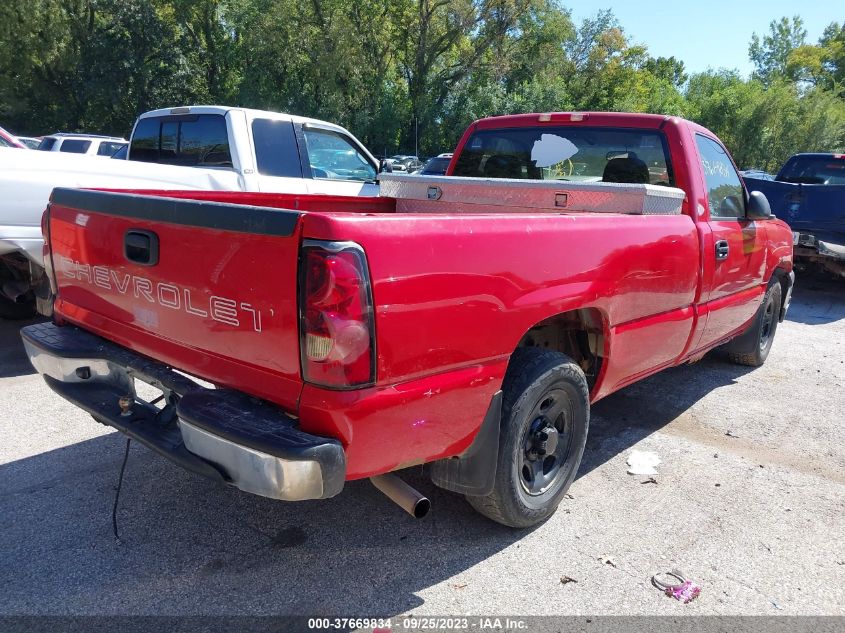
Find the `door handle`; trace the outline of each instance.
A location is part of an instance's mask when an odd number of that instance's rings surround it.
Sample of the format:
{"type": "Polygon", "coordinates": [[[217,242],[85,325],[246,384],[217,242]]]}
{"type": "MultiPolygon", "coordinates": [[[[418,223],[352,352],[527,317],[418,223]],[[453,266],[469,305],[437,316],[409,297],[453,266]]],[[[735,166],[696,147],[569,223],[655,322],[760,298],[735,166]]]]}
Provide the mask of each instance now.
{"type": "Polygon", "coordinates": [[[153,266],[158,263],[159,255],[159,238],[154,232],[150,231],[134,229],[126,232],[124,240],[124,255],[127,260],[134,263],[145,266],[153,266]]]}
{"type": "Polygon", "coordinates": [[[719,261],[727,259],[729,254],[729,244],[727,240],[720,240],[715,243],[715,248],[716,260],[719,261]]]}

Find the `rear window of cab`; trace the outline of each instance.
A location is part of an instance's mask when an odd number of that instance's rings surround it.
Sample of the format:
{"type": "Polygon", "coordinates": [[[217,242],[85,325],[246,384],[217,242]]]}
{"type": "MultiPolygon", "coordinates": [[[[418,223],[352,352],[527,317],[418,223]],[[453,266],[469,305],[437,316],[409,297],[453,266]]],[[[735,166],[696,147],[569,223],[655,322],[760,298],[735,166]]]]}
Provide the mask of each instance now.
{"type": "Polygon", "coordinates": [[[815,156],[799,156],[790,158],[776,179],[780,181],[804,184],[823,184],[827,185],[838,184],[845,184],[845,155],[815,156]]]}
{"type": "Polygon", "coordinates": [[[541,127],[480,130],[473,133],[459,155],[453,176],[571,181],[578,182],[615,182],[674,186],[674,178],[666,138],[662,132],[645,130],[595,127],[564,127],[545,126],[541,127]]]}
{"type": "Polygon", "coordinates": [[[218,167],[232,167],[227,128],[224,116],[215,114],[200,114],[198,115],[175,115],[145,118],[138,121],[133,133],[129,154],[131,160],[183,166],[218,167]]]}

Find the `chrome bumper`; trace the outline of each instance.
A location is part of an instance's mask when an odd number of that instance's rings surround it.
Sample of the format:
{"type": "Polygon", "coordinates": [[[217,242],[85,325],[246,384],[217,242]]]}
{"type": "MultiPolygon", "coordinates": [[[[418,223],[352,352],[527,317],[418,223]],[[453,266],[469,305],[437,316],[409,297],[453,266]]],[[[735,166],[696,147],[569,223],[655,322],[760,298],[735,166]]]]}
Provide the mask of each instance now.
{"type": "Polygon", "coordinates": [[[97,421],[115,428],[193,472],[231,484],[244,491],[271,498],[291,501],[332,497],[342,490],[345,480],[345,454],[339,441],[307,434],[299,429],[297,421],[272,405],[235,391],[206,388],[167,367],[73,326],[57,327],[52,322],[24,327],[21,332],[26,350],[33,365],[53,390],[90,413],[97,421]],[[160,408],[139,399],[135,391],[135,380],[140,380],[161,391],[165,405],[160,408]]]}

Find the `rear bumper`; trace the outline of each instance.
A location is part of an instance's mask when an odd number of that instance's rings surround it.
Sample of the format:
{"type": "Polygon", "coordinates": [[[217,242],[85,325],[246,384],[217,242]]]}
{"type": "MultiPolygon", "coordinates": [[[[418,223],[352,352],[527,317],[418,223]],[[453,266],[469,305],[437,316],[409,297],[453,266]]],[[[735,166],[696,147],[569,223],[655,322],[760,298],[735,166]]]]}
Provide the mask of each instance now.
{"type": "Polygon", "coordinates": [[[845,242],[842,235],[838,233],[822,232],[820,238],[818,233],[806,230],[793,232],[794,248],[795,257],[811,258],[820,257],[845,262],[845,242]]]}
{"type": "Polygon", "coordinates": [[[339,441],[306,433],[300,430],[296,421],[274,406],[239,392],[206,388],[163,364],[153,361],[73,326],[58,327],[50,322],[24,327],[21,332],[25,347],[32,363],[53,390],[92,415],[97,421],[115,428],[190,471],[233,485],[244,491],[272,498],[292,501],[333,497],[342,490],[346,476],[345,452],[339,441]],[[136,378],[161,391],[165,406],[160,408],[137,398],[134,387],[136,378]],[[123,409],[118,401],[127,396],[123,409]]]}

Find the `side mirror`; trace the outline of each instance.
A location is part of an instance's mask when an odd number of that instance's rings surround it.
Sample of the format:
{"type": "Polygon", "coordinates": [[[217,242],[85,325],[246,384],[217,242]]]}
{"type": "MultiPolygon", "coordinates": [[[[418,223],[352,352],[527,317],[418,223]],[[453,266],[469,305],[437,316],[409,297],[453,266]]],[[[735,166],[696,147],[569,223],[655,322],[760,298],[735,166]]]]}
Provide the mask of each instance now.
{"type": "Polygon", "coordinates": [[[773,215],[771,211],[770,205],[766,197],[762,192],[757,191],[753,191],[749,193],[749,198],[746,210],[746,218],[750,220],[764,220],[773,219],[773,215]]]}
{"type": "Polygon", "coordinates": [[[381,159],[379,165],[379,173],[392,173],[393,171],[392,161],[390,161],[387,159],[381,159]]]}

